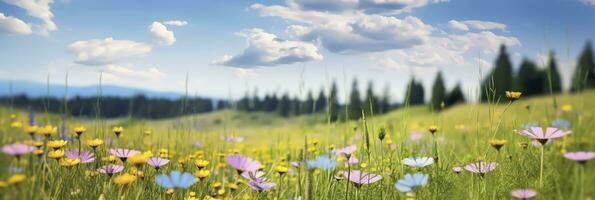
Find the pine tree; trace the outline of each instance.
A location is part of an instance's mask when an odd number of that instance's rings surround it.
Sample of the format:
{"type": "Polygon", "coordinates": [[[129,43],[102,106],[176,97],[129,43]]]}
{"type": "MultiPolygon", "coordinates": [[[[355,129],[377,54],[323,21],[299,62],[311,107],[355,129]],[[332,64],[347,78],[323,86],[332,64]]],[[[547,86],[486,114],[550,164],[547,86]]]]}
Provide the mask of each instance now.
{"type": "Polygon", "coordinates": [[[295,97],[291,100],[290,101],[290,115],[295,116],[297,116],[301,114],[301,106],[302,102],[296,97],[295,97]]]}
{"type": "Polygon", "coordinates": [[[335,81],[334,80],[332,84],[330,90],[328,99],[326,103],[327,105],[327,111],[329,115],[329,119],[332,121],[336,121],[338,119],[340,108],[338,101],[338,89],[337,85],[335,81]]]}
{"type": "Polygon", "coordinates": [[[291,104],[289,96],[286,92],[281,98],[279,102],[277,107],[277,111],[279,114],[280,115],[284,117],[289,117],[291,108],[291,104]]]}
{"type": "Polygon", "coordinates": [[[380,113],[387,113],[389,112],[391,108],[390,95],[390,88],[388,83],[384,89],[382,98],[380,102],[380,113]]]}
{"type": "Polygon", "coordinates": [[[538,69],[535,63],[525,58],[522,62],[520,66],[519,72],[515,78],[515,90],[522,92],[523,96],[529,96],[541,94],[545,93],[547,87],[549,92],[549,85],[546,81],[545,72],[538,69]]]}
{"type": "Polygon", "coordinates": [[[444,85],[444,81],[442,77],[442,73],[440,72],[439,72],[435,80],[434,84],[432,88],[432,92],[431,101],[430,105],[432,109],[437,111],[441,110],[446,99],[446,90],[444,85]]]}
{"type": "Polygon", "coordinates": [[[595,59],[594,61],[592,46],[589,40],[586,45],[579,58],[574,74],[573,74],[571,91],[575,92],[579,92],[587,88],[591,87],[595,87],[595,59]]]}
{"type": "Polygon", "coordinates": [[[465,102],[465,98],[461,88],[460,83],[457,83],[457,84],[447,96],[445,103],[446,107],[448,107],[454,105],[458,103],[463,103],[465,102]]]}
{"type": "Polygon", "coordinates": [[[375,94],[374,95],[373,86],[374,88],[373,83],[374,82],[370,81],[366,90],[366,96],[363,102],[363,103],[362,107],[365,108],[365,112],[366,116],[370,116],[373,114],[379,114],[381,109],[380,106],[379,101],[375,94]]]}
{"type": "Polygon", "coordinates": [[[313,108],[315,112],[324,112],[326,108],[327,99],[324,92],[324,88],[321,88],[321,89],[318,95],[314,108],[313,108]]]}
{"type": "Polygon", "coordinates": [[[546,91],[549,92],[558,93],[562,91],[561,78],[557,68],[557,66],[554,53],[550,51],[549,58],[547,68],[545,72],[547,77],[546,82],[546,91]]]}
{"type": "Polygon", "coordinates": [[[313,95],[311,90],[309,91],[308,91],[306,100],[304,102],[301,108],[302,109],[301,113],[304,114],[312,114],[314,110],[313,111],[314,105],[314,100],[313,95]]]}
{"type": "Polygon", "coordinates": [[[406,89],[406,91],[404,103],[406,105],[416,105],[423,104],[425,103],[424,96],[424,89],[422,84],[417,82],[414,78],[412,78],[406,89]]]}
{"type": "Polygon", "coordinates": [[[357,79],[354,79],[352,83],[350,97],[349,95],[349,100],[348,111],[349,119],[358,119],[361,117],[362,111],[362,103],[361,99],[357,82],[357,79]]]}
{"type": "Polygon", "coordinates": [[[481,95],[480,97],[482,101],[486,101],[494,97],[496,98],[494,100],[502,99],[501,100],[505,99],[505,92],[513,89],[512,65],[510,61],[509,56],[506,50],[506,45],[501,45],[499,54],[495,62],[495,67],[490,74],[486,78],[481,85],[481,95]]]}

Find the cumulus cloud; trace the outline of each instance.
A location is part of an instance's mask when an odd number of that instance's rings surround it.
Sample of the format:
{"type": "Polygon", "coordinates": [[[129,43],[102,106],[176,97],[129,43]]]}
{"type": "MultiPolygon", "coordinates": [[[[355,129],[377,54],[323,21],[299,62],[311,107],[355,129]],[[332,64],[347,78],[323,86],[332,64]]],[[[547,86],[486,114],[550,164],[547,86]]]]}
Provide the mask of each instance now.
{"type": "Polygon", "coordinates": [[[11,16],[6,16],[2,13],[0,11],[0,33],[15,34],[20,34],[25,35],[30,34],[32,33],[31,26],[19,19],[11,16]]]}
{"type": "Polygon", "coordinates": [[[274,66],[314,60],[322,60],[322,56],[318,51],[317,47],[310,43],[299,41],[284,40],[279,38],[274,34],[268,33],[261,29],[255,28],[236,33],[237,35],[246,38],[248,44],[242,53],[234,56],[226,55],[219,59],[212,62],[213,64],[230,66],[244,68],[249,68],[263,66],[274,66]]]}
{"type": "Polygon", "coordinates": [[[119,65],[107,65],[105,66],[105,70],[104,72],[108,73],[116,77],[123,77],[144,80],[153,80],[162,78],[166,75],[165,74],[156,68],[140,69],[131,67],[127,67],[119,65]]]}
{"type": "Polygon", "coordinates": [[[68,51],[75,54],[77,58],[76,58],[75,62],[86,65],[102,65],[111,64],[127,58],[140,55],[144,55],[150,52],[152,48],[150,45],[143,43],[127,40],[116,40],[110,37],[103,39],[83,40],[74,42],[67,47],[68,51]]]}
{"type": "Polygon", "coordinates": [[[160,45],[173,45],[176,40],[176,39],[173,32],[169,30],[168,30],[166,26],[159,22],[154,22],[149,26],[149,30],[151,35],[156,42],[160,45]]]}
{"type": "Polygon", "coordinates": [[[25,10],[29,16],[37,18],[43,21],[44,23],[43,25],[35,26],[39,28],[39,33],[43,35],[49,34],[49,32],[54,31],[58,29],[56,25],[52,19],[54,14],[51,12],[50,5],[54,2],[51,0],[3,0],[5,3],[13,5],[21,8],[25,10]]]}
{"type": "Polygon", "coordinates": [[[496,22],[488,21],[470,20],[460,21],[454,20],[450,20],[448,23],[448,27],[454,30],[463,31],[467,31],[471,29],[478,30],[497,30],[506,31],[507,26],[504,24],[496,22]]]}
{"type": "Polygon", "coordinates": [[[161,22],[166,25],[176,26],[181,27],[185,26],[189,23],[187,21],[177,20],[170,20],[166,21],[161,22]]]}
{"type": "Polygon", "coordinates": [[[578,0],[581,2],[585,4],[586,5],[595,6],[595,0],[578,0]]]}
{"type": "Polygon", "coordinates": [[[412,9],[425,6],[429,3],[437,3],[446,2],[443,0],[436,0],[432,1],[424,0],[327,0],[323,1],[317,0],[289,0],[287,4],[291,7],[303,10],[310,10],[326,12],[342,12],[354,10],[358,10],[367,13],[399,14],[405,12],[411,12],[412,9]]]}

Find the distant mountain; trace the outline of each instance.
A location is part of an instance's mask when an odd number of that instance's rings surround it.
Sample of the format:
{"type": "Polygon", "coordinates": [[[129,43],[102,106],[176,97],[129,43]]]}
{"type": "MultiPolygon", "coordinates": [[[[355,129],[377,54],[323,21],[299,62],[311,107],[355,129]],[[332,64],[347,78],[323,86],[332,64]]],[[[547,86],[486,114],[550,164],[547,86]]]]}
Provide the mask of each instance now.
{"type": "MultiPolygon", "coordinates": [[[[46,96],[48,87],[46,84],[37,82],[20,80],[14,81],[0,80],[0,96],[5,96],[10,95],[9,86],[12,82],[12,95],[25,94],[30,97],[39,97],[46,96]]],[[[174,92],[167,92],[155,91],[143,89],[109,85],[102,85],[102,96],[128,97],[140,94],[150,98],[156,98],[177,99],[184,96],[183,94],[174,92]]],[[[81,96],[88,97],[97,95],[98,87],[97,85],[93,85],[89,86],[68,86],[68,97],[81,96]]],[[[50,84],[49,87],[49,95],[52,97],[63,98],[65,93],[65,89],[64,85],[50,84]]]]}

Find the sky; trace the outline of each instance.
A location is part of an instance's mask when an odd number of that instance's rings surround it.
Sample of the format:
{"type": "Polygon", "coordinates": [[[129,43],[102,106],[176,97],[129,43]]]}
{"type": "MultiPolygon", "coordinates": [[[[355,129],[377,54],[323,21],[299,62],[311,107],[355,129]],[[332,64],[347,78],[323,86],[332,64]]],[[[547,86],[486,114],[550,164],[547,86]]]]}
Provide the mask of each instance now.
{"type": "Polygon", "coordinates": [[[336,80],[343,98],[353,79],[357,77],[359,90],[364,90],[369,82],[373,82],[375,90],[380,95],[387,87],[393,101],[401,101],[407,82],[413,77],[422,81],[428,94],[437,72],[442,71],[449,89],[459,82],[468,98],[476,98],[479,85],[479,81],[490,69],[501,44],[505,44],[516,69],[524,57],[531,59],[541,65],[546,62],[550,51],[554,51],[564,83],[567,88],[578,56],[588,40],[595,40],[595,0],[511,0],[489,1],[465,0],[357,0],[217,1],[75,0],[0,0],[0,80],[27,80],[45,83],[49,77],[51,83],[64,84],[67,76],[68,85],[78,86],[95,85],[100,83],[162,91],[184,92],[186,88],[185,80],[188,75],[188,92],[192,95],[236,99],[248,92],[263,95],[270,92],[287,93],[304,98],[310,89],[315,95],[323,87],[327,87],[336,80]]]}

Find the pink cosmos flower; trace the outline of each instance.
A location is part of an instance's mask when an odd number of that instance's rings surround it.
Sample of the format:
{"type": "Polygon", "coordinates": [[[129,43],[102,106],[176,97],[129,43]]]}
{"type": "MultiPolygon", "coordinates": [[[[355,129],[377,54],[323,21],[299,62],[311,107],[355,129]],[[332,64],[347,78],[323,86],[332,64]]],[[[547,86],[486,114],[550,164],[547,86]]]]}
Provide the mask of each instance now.
{"type": "Polygon", "coordinates": [[[354,165],[359,163],[359,159],[352,155],[352,156],[344,162],[348,165],[354,165]]]}
{"type": "Polygon", "coordinates": [[[80,163],[89,163],[94,161],[95,159],[94,154],[89,151],[87,151],[79,152],[78,150],[74,149],[72,150],[65,150],[65,156],[71,159],[79,159],[80,161],[80,163]]]}
{"type": "Polygon", "coordinates": [[[10,155],[15,156],[18,158],[22,155],[27,154],[35,150],[35,147],[29,145],[21,144],[9,144],[4,146],[3,146],[1,150],[4,153],[10,155]]]}
{"type": "Polygon", "coordinates": [[[136,155],[141,153],[141,152],[137,150],[133,150],[127,149],[119,148],[117,149],[109,149],[110,154],[111,154],[119,158],[124,162],[128,157],[136,155]]]}
{"type": "Polygon", "coordinates": [[[169,161],[168,159],[164,159],[159,157],[152,157],[147,160],[147,164],[154,167],[154,168],[158,170],[161,167],[168,163],[169,163],[169,161]]]}
{"type": "Polygon", "coordinates": [[[488,162],[490,163],[484,162],[480,162],[476,163],[472,163],[465,166],[464,169],[471,172],[478,174],[483,177],[485,173],[489,172],[495,169],[497,165],[497,163],[493,162],[488,162]]]}
{"type": "Polygon", "coordinates": [[[537,194],[534,190],[528,189],[515,189],[517,190],[513,190],[511,193],[512,196],[518,199],[523,199],[523,200],[532,198],[533,197],[537,194]]]}
{"type": "Polygon", "coordinates": [[[265,173],[261,171],[245,171],[241,173],[241,176],[249,180],[255,180],[262,179],[264,177],[265,173]]]}
{"type": "Polygon", "coordinates": [[[515,130],[515,132],[521,135],[523,135],[536,140],[540,142],[541,144],[545,144],[548,140],[553,139],[559,138],[571,133],[571,131],[566,131],[551,127],[546,128],[544,133],[544,129],[541,127],[531,127],[531,128],[523,130],[515,130]]]}
{"type": "Polygon", "coordinates": [[[253,180],[248,183],[248,186],[253,189],[257,191],[269,190],[270,189],[276,186],[276,184],[271,182],[267,182],[267,180],[265,179],[260,179],[256,180],[253,180]]]}
{"type": "Polygon", "coordinates": [[[456,166],[452,168],[452,170],[453,172],[458,174],[459,173],[463,170],[460,166],[456,166]]]}
{"type": "Polygon", "coordinates": [[[419,132],[411,132],[410,136],[410,140],[413,141],[417,141],[423,138],[423,134],[419,132]]]}
{"type": "Polygon", "coordinates": [[[226,157],[226,160],[228,164],[237,170],[240,174],[245,171],[256,171],[260,168],[261,164],[257,161],[247,157],[237,154],[231,154],[226,157]]]}
{"type": "Polygon", "coordinates": [[[333,154],[334,153],[337,155],[342,155],[346,157],[346,158],[350,158],[352,153],[356,150],[356,145],[354,144],[351,145],[346,147],[333,150],[333,154]]]}
{"type": "Polygon", "coordinates": [[[357,187],[359,187],[363,185],[370,184],[381,180],[382,176],[380,175],[363,172],[359,170],[352,170],[350,171],[341,171],[342,176],[347,178],[350,182],[354,183],[357,187]]]}
{"type": "Polygon", "coordinates": [[[111,176],[112,174],[121,172],[124,168],[124,166],[118,165],[111,164],[103,166],[96,170],[100,173],[107,174],[111,176]]]}
{"type": "Polygon", "coordinates": [[[584,164],[588,161],[594,158],[595,158],[595,152],[591,152],[581,151],[579,152],[570,152],[566,153],[563,155],[565,158],[579,162],[580,164],[584,164]]]}

